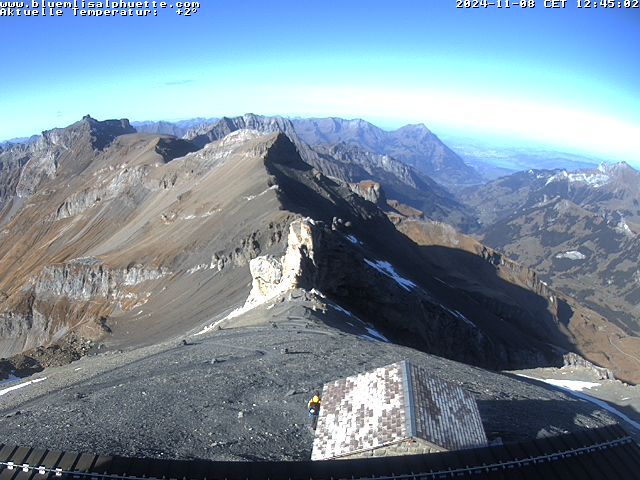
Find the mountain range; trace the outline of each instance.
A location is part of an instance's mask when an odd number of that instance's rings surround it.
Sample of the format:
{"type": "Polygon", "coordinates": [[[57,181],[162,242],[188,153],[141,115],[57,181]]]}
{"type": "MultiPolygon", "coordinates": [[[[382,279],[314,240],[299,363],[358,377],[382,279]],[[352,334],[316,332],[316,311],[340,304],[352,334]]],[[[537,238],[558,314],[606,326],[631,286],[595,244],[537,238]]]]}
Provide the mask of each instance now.
{"type": "MultiPolygon", "coordinates": [[[[200,124],[179,137],[162,133],[139,133],[126,119],[99,121],[88,116],[65,128],[46,131],[36,141],[0,150],[0,356],[0,376],[26,375],[45,368],[54,373],[66,363],[85,356],[90,377],[61,381],[29,405],[47,435],[22,430],[14,414],[0,420],[4,432],[17,442],[48,437],[71,448],[95,448],[109,439],[96,435],[63,440],[46,415],[66,423],[70,413],[46,398],[65,398],[75,388],[79,396],[68,400],[81,411],[114,395],[119,373],[144,364],[146,375],[132,375],[125,396],[163,391],[163,382],[173,381],[196,357],[207,383],[221,377],[210,369],[231,369],[235,377],[217,388],[230,404],[243,392],[276,396],[279,400],[263,407],[273,413],[289,398],[315,387],[315,379],[329,380],[333,372],[316,359],[338,355],[327,362],[345,374],[399,355],[415,356],[434,373],[455,378],[486,399],[485,413],[492,437],[517,438],[607,421],[602,412],[575,410],[563,404],[554,420],[522,417],[520,427],[498,416],[500,398],[534,401],[557,398],[490,371],[562,365],[573,352],[631,382],[639,381],[636,357],[640,350],[634,322],[601,308],[605,298],[576,287],[592,270],[559,270],[591,257],[605,256],[610,263],[597,265],[613,276],[608,295],[630,278],[637,241],[636,173],[624,163],[583,172],[531,171],[464,188],[474,171],[422,125],[386,132],[361,121],[287,119],[249,115],[200,124]],[[458,197],[426,173],[457,184],[458,197]],[[292,370],[288,380],[273,372],[292,370]],[[352,346],[367,342],[362,352],[352,346]]],[[[133,397],[119,420],[107,412],[96,412],[94,422],[125,432],[137,416],[150,424],[166,422],[133,397]]],[[[621,316],[632,303],[638,290],[629,282],[619,305],[621,316]]],[[[271,425],[292,443],[292,427],[281,419],[271,425]]],[[[200,413],[211,407],[224,419],[230,414],[226,406],[197,405],[200,413]]],[[[189,406],[202,398],[173,393],[189,406]]],[[[157,447],[164,452],[184,448],[172,443],[157,447]]],[[[149,449],[145,431],[134,436],[149,449]]],[[[205,458],[220,458],[213,453],[197,450],[205,458]]],[[[598,276],[594,281],[606,285],[610,278],[598,276]]],[[[183,455],[194,455],[187,443],[183,455]]]]}
{"type": "Polygon", "coordinates": [[[639,332],[637,306],[640,302],[640,274],[638,270],[640,219],[640,173],[624,162],[571,172],[564,170],[531,170],[498,179],[477,189],[464,191],[461,196],[463,201],[476,208],[482,227],[482,240],[514,259],[535,269],[548,281],[634,334],[639,332]]]}

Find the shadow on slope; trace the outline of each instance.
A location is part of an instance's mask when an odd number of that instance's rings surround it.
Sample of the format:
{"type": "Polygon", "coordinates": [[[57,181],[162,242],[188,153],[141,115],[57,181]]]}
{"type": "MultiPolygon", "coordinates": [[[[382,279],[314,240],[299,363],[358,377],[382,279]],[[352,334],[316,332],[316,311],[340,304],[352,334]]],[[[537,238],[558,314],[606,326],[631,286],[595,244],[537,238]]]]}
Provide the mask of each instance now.
{"type": "MultiPolygon", "coordinates": [[[[501,279],[490,268],[485,272],[492,280],[470,281],[478,287],[464,296],[453,287],[443,286],[433,278],[433,265],[428,262],[430,255],[408,238],[401,234],[377,207],[355,195],[344,186],[324,176],[302,161],[295,146],[281,133],[269,152],[265,163],[280,187],[279,197],[284,209],[332,224],[331,234],[328,228],[319,234],[319,246],[315,255],[318,273],[309,282],[308,288],[318,288],[339,305],[348,309],[364,321],[371,323],[395,341],[427,352],[487,368],[500,369],[562,365],[562,356],[550,343],[567,349],[571,344],[551,313],[546,311],[547,304],[544,298],[501,279]],[[416,285],[411,287],[400,285],[369,266],[377,261],[389,262],[416,285]],[[348,236],[362,240],[363,245],[357,246],[344,240],[348,236]],[[496,292],[481,290],[484,283],[495,286],[496,292]],[[343,224],[336,224],[335,217],[344,219],[343,224]]],[[[465,271],[474,272],[479,268],[476,262],[486,263],[470,253],[452,250],[446,257],[448,270],[462,266],[465,271]]]]}
{"type": "MultiPolygon", "coordinates": [[[[538,285],[536,280],[525,272],[506,271],[511,278],[507,280],[499,275],[499,268],[506,268],[495,264],[492,259],[487,259],[464,250],[441,246],[418,246],[423,257],[428,263],[437,279],[432,288],[459,306],[462,311],[483,330],[498,336],[506,336],[514,341],[527,343],[534,339],[544,344],[557,346],[561,349],[571,350],[573,344],[566,326],[572,314],[572,308],[563,300],[559,301],[548,291],[535,291],[545,284],[538,285]],[[525,276],[520,281],[520,285],[516,283],[515,275],[525,276]]],[[[562,365],[562,356],[556,356],[556,364],[562,365]]]]}
{"type": "Polygon", "coordinates": [[[588,402],[578,400],[536,399],[508,399],[502,400],[491,399],[477,401],[485,432],[489,441],[501,439],[503,443],[507,443],[520,441],[524,438],[540,438],[576,432],[590,427],[590,419],[597,418],[604,423],[615,424],[612,418],[603,417],[603,410],[588,402]],[[569,410],[575,411],[573,418],[565,414],[569,410]],[[513,425],[519,425],[518,434],[514,433],[513,425]],[[566,412],[561,415],[557,412],[566,412]]]}

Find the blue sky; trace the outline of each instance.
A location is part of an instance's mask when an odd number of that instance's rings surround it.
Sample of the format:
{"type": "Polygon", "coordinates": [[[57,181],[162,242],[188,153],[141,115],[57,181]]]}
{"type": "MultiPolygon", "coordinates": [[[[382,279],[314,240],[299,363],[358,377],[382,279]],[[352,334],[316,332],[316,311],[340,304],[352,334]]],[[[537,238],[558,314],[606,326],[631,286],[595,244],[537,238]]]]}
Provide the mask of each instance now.
{"type": "Polygon", "coordinates": [[[362,117],[389,129],[407,123],[424,123],[435,132],[502,137],[516,142],[529,141],[617,160],[640,163],[640,9],[577,9],[573,0],[563,9],[545,9],[541,0],[533,10],[485,8],[474,10],[455,9],[455,0],[409,1],[242,1],[205,0],[198,14],[185,19],[168,10],[148,18],[74,18],[68,13],[60,18],[0,17],[0,138],[24,136],[71,123],[88,113],[97,118],[168,119],[253,113],[299,116],[325,116],[362,117]]]}

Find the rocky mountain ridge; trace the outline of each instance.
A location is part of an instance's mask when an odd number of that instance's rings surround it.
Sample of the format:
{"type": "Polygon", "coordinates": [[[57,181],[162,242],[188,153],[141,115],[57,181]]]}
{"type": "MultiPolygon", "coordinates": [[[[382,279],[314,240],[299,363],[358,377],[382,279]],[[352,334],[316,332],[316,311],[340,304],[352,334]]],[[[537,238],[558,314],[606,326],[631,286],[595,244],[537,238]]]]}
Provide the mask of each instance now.
{"type": "MultiPolygon", "coordinates": [[[[96,339],[109,330],[113,346],[145,343],[197,326],[213,316],[217,321],[254,302],[243,286],[252,273],[272,279],[286,278],[281,257],[287,258],[291,228],[302,218],[313,219],[303,224],[315,240],[310,244],[300,241],[296,251],[317,252],[299,265],[307,265],[288,287],[320,292],[318,302],[341,309],[395,341],[443,356],[491,368],[515,368],[562,362],[562,354],[573,349],[602,362],[615,363],[615,358],[587,347],[590,337],[570,328],[572,317],[560,308],[559,296],[535,279],[517,279],[517,267],[489,249],[470,257],[454,251],[454,263],[471,272],[478,256],[485,265],[509,265],[510,275],[492,282],[495,291],[467,288],[468,296],[460,301],[460,284],[432,274],[433,267],[443,267],[419,240],[398,233],[407,222],[391,223],[386,217],[410,211],[397,202],[382,202],[384,187],[346,182],[304,161],[320,157],[296,137],[288,120],[248,116],[221,121],[197,142],[170,137],[128,133],[128,122],[120,121],[96,125],[90,118],[52,136],[52,152],[63,143],[75,157],[62,157],[52,177],[44,174],[26,203],[17,193],[3,207],[0,260],[4,354],[18,353],[65,336],[71,330],[96,339]],[[513,296],[524,295],[535,308],[529,311],[499,292],[511,283],[528,292],[512,291],[513,296]],[[188,320],[175,325],[172,315],[186,316],[188,320]],[[108,137],[113,128],[122,128],[122,134],[108,137]],[[65,180],[65,188],[54,187],[65,180]]],[[[386,164],[386,172],[420,185],[421,177],[392,159],[342,145],[324,152],[326,167],[373,169],[386,164]]],[[[39,156],[26,157],[25,170],[32,160],[41,165],[39,156]]],[[[628,376],[625,364],[611,367],[628,376]]],[[[467,286],[483,280],[470,275],[467,286]]]]}
{"type": "MultiPolygon", "coordinates": [[[[563,364],[602,365],[621,378],[636,381],[637,367],[614,347],[634,352],[633,338],[549,285],[534,272],[411,206],[387,198],[386,186],[370,179],[348,182],[305,161],[321,154],[296,145],[275,121],[273,133],[243,127],[253,119],[223,121],[202,145],[164,135],[122,133],[98,150],[92,138],[112,123],[93,129],[91,121],[59,134],[67,149],[51,144],[55,168],[51,174],[35,175],[30,196],[18,196],[18,180],[31,161],[41,166],[42,151],[11,149],[0,154],[1,165],[11,166],[0,211],[0,356],[0,381],[9,381],[0,410],[0,426],[6,442],[116,454],[240,460],[308,458],[311,433],[304,425],[307,395],[329,381],[407,358],[434,374],[463,387],[475,395],[489,439],[517,440],[613,423],[614,419],[603,409],[517,377],[487,371],[563,364]],[[34,374],[32,383],[17,383],[13,376],[34,374]]],[[[363,177],[386,163],[395,178],[419,182],[421,177],[386,158],[345,148],[345,158],[323,152],[326,169],[361,168],[363,177]]]]}
{"type": "Polygon", "coordinates": [[[422,210],[429,218],[446,221],[464,230],[471,230],[477,228],[476,222],[467,212],[467,208],[457,202],[453,195],[426,175],[388,155],[380,154],[360,146],[342,142],[329,145],[318,144],[312,147],[300,136],[296,125],[299,120],[291,120],[281,117],[267,117],[250,114],[241,117],[223,118],[212,126],[195,129],[186,134],[185,138],[200,146],[212,141],[220,139],[232,132],[241,129],[251,129],[265,133],[283,132],[296,146],[303,160],[316,168],[325,175],[351,183],[372,180],[382,184],[392,199],[422,210]]]}
{"type": "Polygon", "coordinates": [[[391,132],[385,131],[363,120],[345,120],[337,118],[312,119],[292,119],[293,126],[302,140],[312,146],[327,144],[343,143],[359,146],[374,153],[393,157],[427,175],[445,186],[456,185],[465,185],[478,183],[478,173],[469,166],[454,152],[445,145],[424,124],[408,125],[391,132]]]}

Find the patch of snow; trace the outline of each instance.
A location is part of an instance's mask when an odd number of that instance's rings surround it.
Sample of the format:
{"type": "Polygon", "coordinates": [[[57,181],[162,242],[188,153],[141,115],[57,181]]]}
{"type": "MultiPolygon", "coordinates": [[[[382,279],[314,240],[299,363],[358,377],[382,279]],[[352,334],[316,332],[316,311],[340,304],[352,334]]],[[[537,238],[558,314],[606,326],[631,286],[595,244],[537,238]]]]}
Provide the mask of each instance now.
{"type": "Polygon", "coordinates": [[[602,187],[610,181],[610,176],[603,173],[573,173],[569,174],[565,169],[563,171],[549,178],[545,184],[545,186],[553,182],[558,181],[566,180],[570,183],[583,183],[596,188],[602,187]]]}
{"type": "Polygon", "coordinates": [[[571,391],[571,394],[581,399],[592,403],[604,409],[610,413],[620,418],[631,425],[635,428],[640,430],[640,423],[633,420],[627,416],[627,415],[613,407],[604,401],[590,396],[579,392],[571,391]]]}
{"type": "MultiPolygon", "coordinates": [[[[351,312],[336,304],[331,302],[328,302],[329,305],[336,310],[360,322],[368,333],[368,335],[361,335],[361,338],[372,339],[372,340],[381,341],[386,343],[390,343],[390,340],[388,339],[371,325],[367,323],[360,319],[351,312]]],[[[345,322],[349,325],[353,327],[354,325],[349,322],[345,322]]]]}
{"type": "Polygon", "coordinates": [[[210,331],[214,329],[219,325],[225,321],[231,319],[235,318],[248,312],[252,310],[261,305],[267,304],[275,298],[285,292],[281,291],[276,291],[273,295],[255,302],[250,302],[248,301],[240,307],[236,308],[224,317],[205,327],[194,335],[201,335],[210,331]]]}
{"type": "Polygon", "coordinates": [[[553,385],[565,388],[575,392],[583,391],[584,389],[588,389],[596,387],[601,385],[600,383],[588,382],[584,381],[570,380],[542,379],[543,382],[553,385]]]}
{"type": "Polygon", "coordinates": [[[188,274],[192,274],[205,269],[209,268],[209,265],[205,264],[200,264],[190,268],[187,272],[188,274]]]}
{"type": "Polygon", "coordinates": [[[478,328],[477,327],[474,322],[473,322],[460,312],[456,310],[453,310],[448,308],[443,305],[441,305],[442,307],[455,317],[470,326],[474,328],[478,328]]]}
{"type": "Polygon", "coordinates": [[[555,258],[559,259],[564,258],[572,260],[583,260],[587,257],[586,256],[580,252],[574,250],[556,254],[555,258]]]}
{"type": "Polygon", "coordinates": [[[353,244],[358,245],[362,245],[363,243],[356,237],[352,235],[346,235],[347,240],[348,240],[353,244]]]}
{"type": "Polygon", "coordinates": [[[315,288],[313,288],[310,292],[310,293],[318,296],[322,298],[326,298],[326,296],[321,292],[315,288]]]}
{"type": "Polygon", "coordinates": [[[356,317],[353,313],[334,303],[330,302],[329,301],[329,305],[334,308],[334,309],[351,317],[359,320],[363,323],[361,320],[356,317]]]}
{"type": "Polygon", "coordinates": [[[244,197],[247,201],[250,201],[255,199],[265,194],[269,191],[272,190],[276,190],[279,188],[278,185],[273,185],[262,192],[256,195],[251,195],[244,197]]]}
{"type": "Polygon", "coordinates": [[[375,329],[371,327],[366,326],[365,328],[369,334],[371,336],[378,340],[386,343],[390,343],[390,342],[385,336],[375,329]]]}
{"type": "Polygon", "coordinates": [[[451,285],[439,278],[434,276],[433,278],[440,283],[445,285],[449,287],[451,287],[451,285]]]}
{"type": "Polygon", "coordinates": [[[233,310],[223,318],[205,327],[200,331],[194,335],[201,335],[210,331],[214,329],[219,325],[225,321],[231,319],[235,318],[249,311],[266,302],[255,304],[247,303],[233,310]]]}
{"type": "Polygon", "coordinates": [[[0,390],[0,396],[2,396],[12,391],[26,387],[33,384],[41,382],[47,379],[47,377],[43,377],[43,378],[36,379],[23,383],[6,388],[2,390],[0,390]]]}
{"type": "Polygon", "coordinates": [[[615,228],[615,230],[626,235],[630,236],[634,236],[635,234],[628,225],[624,219],[625,218],[622,218],[615,228]]]}
{"type": "Polygon", "coordinates": [[[394,268],[389,262],[378,260],[370,260],[365,258],[364,261],[369,265],[385,275],[391,278],[403,288],[408,291],[410,291],[418,286],[415,283],[401,276],[396,272],[394,268]]]}

